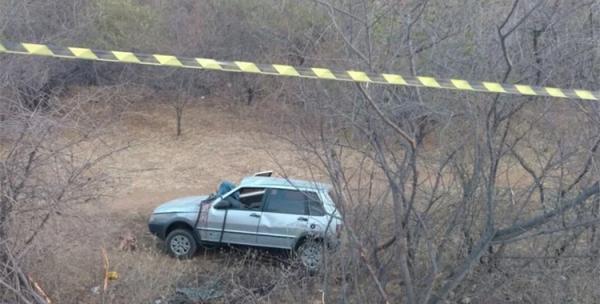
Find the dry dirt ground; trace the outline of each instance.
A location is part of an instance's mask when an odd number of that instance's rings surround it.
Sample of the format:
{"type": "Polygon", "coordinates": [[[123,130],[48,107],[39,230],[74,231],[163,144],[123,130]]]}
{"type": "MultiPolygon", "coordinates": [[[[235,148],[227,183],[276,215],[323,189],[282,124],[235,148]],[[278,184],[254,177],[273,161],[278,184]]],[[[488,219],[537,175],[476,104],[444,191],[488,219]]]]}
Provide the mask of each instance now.
{"type": "MultiPolygon", "coordinates": [[[[212,193],[222,179],[237,182],[243,177],[259,171],[272,169],[280,175],[326,181],[318,172],[311,171],[289,143],[273,135],[285,133],[290,126],[281,121],[281,114],[291,110],[282,105],[255,104],[251,106],[236,104],[215,98],[194,102],[186,108],[183,121],[183,136],[175,137],[175,111],[170,106],[155,100],[139,101],[131,105],[106,141],[114,150],[129,144],[129,148],[117,154],[102,164],[101,169],[112,177],[115,183],[100,202],[63,211],[60,216],[56,216],[37,241],[37,245],[28,252],[30,274],[47,292],[54,303],[166,303],[162,297],[173,293],[175,287],[200,286],[210,278],[248,267],[243,253],[214,251],[202,252],[190,261],[177,261],[167,256],[147,230],[147,219],[153,208],[165,201],[182,196],[212,193]],[[106,292],[101,292],[104,274],[102,252],[103,247],[107,251],[111,270],[118,272],[120,278],[110,283],[106,292]],[[135,236],[137,248],[133,251],[119,250],[120,238],[129,234],[135,236]],[[238,264],[240,260],[245,260],[245,265],[238,264]]],[[[228,280],[238,285],[246,285],[245,290],[261,290],[263,282],[253,272],[262,273],[265,280],[289,277],[286,263],[249,263],[254,267],[251,273],[245,272],[248,277],[232,275],[228,280]]],[[[321,292],[302,278],[293,284],[295,292],[282,292],[272,298],[268,295],[250,295],[262,302],[320,302],[321,292]]],[[[507,167],[505,179],[517,182],[526,177],[522,172],[514,176],[507,167]]],[[[245,293],[237,289],[225,290],[230,294],[245,293]]]]}
{"type": "Polygon", "coordinates": [[[215,190],[219,181],[226,180],[238,181],[242,177],[263,170],[285,171],[283,173],[292,176],[307,176],[303,165],[286,143],[271,135],[265,134],[267,130],[278,126],[269,125],[269,112],[260,106],[248,107],[223,106],[216,101],[206,101],[202,103],[192,104],[185,110],[183,133],[178,139],[175,135],[174,111],[169,106],[161,104],[156,105],[136,104],[124,118],[120,143],[131,142],[133,146],[116,156],[109,168],[115,177],[119,178],[120,191],[113,201],[108,203],[108,208],[119,211],[149,211],[158,203],[170,198],[184,195],[209,193],[215,190]]]}
{"type": "Polygon", "coordinates": [[[28,266],[34,279],[38,281],[55,303],[151,303],[172,292],[175,287],[202,283],[199,277],[216,273],[229,260],[217,252],[205,252],[190,261],[178,261],[167,257],[147,231],[146,220],[153,208],[167,200],[191,194],[207,194],[214,191],[220,180],[238,182],[240,178],[258,171],[270,169],[296,177],[310,177],[303,163],[285,142],[265,132],[265,130],[285,127],[271,124],[270,115],[275,112],[259,105],[235,107],[216,100],[204,100],[188,106],[185,111],[182,136],[175,137],[175,111],[167,105],[146,101],[133,104],[118,126],[114,138],[107,139],[115,148],[127,144],[132,146],[114,156],[101,167],[115,179],[115,186],[101,202],[66,211],[52,222],[34,248],[27,253],[33,258],[28,266]],[[106,293],[92,291],[102,285],[103,273],[102,247],[107,250],[111,270],[119,273],[119,279],[111,282],[106,293]],[[137,239],[137,249],[127,253],[119,249],[120,237],[130,233],[137,239]]]}

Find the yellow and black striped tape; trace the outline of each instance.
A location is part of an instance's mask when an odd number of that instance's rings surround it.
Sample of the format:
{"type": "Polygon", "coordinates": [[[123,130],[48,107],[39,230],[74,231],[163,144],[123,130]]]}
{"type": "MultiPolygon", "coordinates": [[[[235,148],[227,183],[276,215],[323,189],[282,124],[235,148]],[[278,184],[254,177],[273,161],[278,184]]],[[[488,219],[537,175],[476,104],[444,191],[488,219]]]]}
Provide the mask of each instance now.
{"type": "Polygon", "coordinates": [[[242,61],[223,61],[207,58],[192,58],[169,55],[136,53],[123,51],[112,51],[75,47],[67,47],[44,44],[25,43],[5,41],[0,41],[0,53],[41,56],[111,62],[199,69],[281,76],[365,83],[446,89],[465,91],[536,96],[546,96],[559,98],[593,100],[600,101],[600,91],[569,89],[480,81],[470,81],[459,79],[440,79],[422,76],[416,77],[408,77],[397,74],[385,73],[378,74],[352,70],[332,70],[327,68],[307,67],[297,67],[280,64],[260,64],[242,61]]]}

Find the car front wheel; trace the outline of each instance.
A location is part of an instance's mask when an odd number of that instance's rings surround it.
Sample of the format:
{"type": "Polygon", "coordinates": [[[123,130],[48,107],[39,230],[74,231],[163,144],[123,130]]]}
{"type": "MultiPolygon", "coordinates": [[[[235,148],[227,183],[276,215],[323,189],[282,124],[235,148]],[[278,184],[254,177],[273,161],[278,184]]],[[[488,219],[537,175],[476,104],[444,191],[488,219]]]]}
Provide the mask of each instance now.
{"type": "Polygon", "coordinates": [[[197,248],[196,240],[190,232],[186,230],[181,229],[177,229],[171,232],[170,232],[166,240],[167,249],[169,252],[169,254],[176,258],[185,259],[191,258],[194,254],[197,248]]]}
{"type": "Polygon", "coordinates": [[[299,246],[297,250],[297,254],[302,264],[307,270],[308,272],[312,274],[316,273],[320,270],[323,259],[323,244],[319,242],[311,240],[306,240],[299,246]]]}

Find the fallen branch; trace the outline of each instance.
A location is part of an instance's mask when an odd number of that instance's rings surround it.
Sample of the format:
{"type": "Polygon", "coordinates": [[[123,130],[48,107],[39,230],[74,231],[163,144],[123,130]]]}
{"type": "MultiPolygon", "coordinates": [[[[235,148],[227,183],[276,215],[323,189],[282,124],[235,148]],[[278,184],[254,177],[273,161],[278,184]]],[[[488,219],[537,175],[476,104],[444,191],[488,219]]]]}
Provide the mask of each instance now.
{"type": "Polygon", "coordinates": [[[30,283],[34,288],[37,293],[45,300],[47,304],[52,304],[52,302],[50,298],[47,294],[41,287],[38,283],[38,282],[33,279],[30,275],[27,275],[28,279],[29,279],[30,283]]]}

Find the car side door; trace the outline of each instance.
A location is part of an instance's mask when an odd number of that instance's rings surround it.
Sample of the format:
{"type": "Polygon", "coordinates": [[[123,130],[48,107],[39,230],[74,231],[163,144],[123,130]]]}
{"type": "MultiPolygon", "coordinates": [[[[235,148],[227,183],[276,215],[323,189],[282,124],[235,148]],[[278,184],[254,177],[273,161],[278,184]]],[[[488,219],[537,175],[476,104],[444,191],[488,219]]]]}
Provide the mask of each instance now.
{"type": "Polygon", "coordinates": [[[296,239],[302,235],[307,229],[309,219],[307,206],[305,197],[301,191],[284,189],[267,188],[266,193],[265,203],[258,227],[257,242],[258,246],[281,248],[290,249],[294,246],[296,239]]]}
{"type": "Polygon", "coordinates": [[[206,222],[205,228],[200,229],[206,231],[202,234],[203,239],[214,242],[219,242],[233,244],[252,245],[256,245],[256,234],[261,215],[265,190],[262,188],[242,188],[228,195],[222,199],[228,201],[230,206],[225,209],[210,208],[206,222]]]}
{"type": "Polygon", "coordinates": [[[310,234],[317,236],[323,237],[329,234],[331,234],[335,227],[331,226],[335,223],[330,222],[330,217],[327,216],[322,200],[316,192],[305,192],[306,197],[308,206],[309,214],[309,221],[308,223],[310,234]]]}

